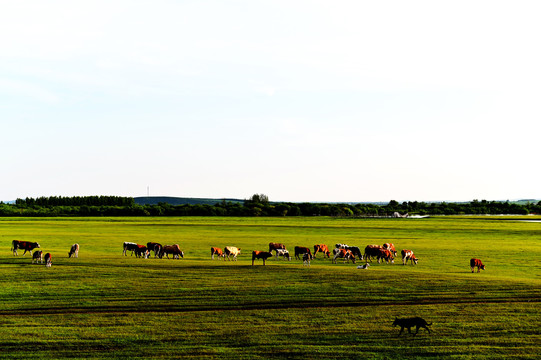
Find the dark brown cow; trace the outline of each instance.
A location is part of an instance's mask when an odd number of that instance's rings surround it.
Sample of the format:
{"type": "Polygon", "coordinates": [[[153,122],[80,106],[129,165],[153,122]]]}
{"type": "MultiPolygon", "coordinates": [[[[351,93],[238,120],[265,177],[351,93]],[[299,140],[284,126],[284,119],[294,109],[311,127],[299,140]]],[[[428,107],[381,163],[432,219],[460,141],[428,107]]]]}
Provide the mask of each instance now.
{"type": "Polygon", "coordinates": [[[396,251],[393,243],[385,243],[384,245],[383,243],[383,248],[389,250],[396,258],[397,252],[398,251],[396,251]]]}
{"type": "Polygon", "coordinates": [[[274,255],[270,252],[262,251],[253,251],[252,254],[252,266],[254,266],[254,261],[257,259],[262,259],[263,261],[263,265],[265,265],[265,263],[266,259],[267,259],[273,256],[274,255]]]}
{"type": "Polygon", "coordinates": [[[271,243],[273,242],[269,243],[269,252],[271,252],[280,249],[286,249],[286,246],[284,244],[278,243],[271,243]]]}
{"type": "Polygon", "coordinates": [[[137,244],[137,248],[134,250],[136,257],[143,257],[147,260],[150,252],[147,247],[143,245],[137,244]]]}
{"type": "Polygon", "coordinates": [[[43,263],[43,259],[42,254],[43,254],[41,250],[40,250],[33,252],[33,257],[32,262],[33,264],[35,260],[37,264],[38,260],[41,263],[43,263]]]}
{"type": "Polygon", "coordinates": [[[50,253],[46,253],[44,257],[44,258],[46,265],[47,268],[51,267],[52,263],[52,255],[50,253]]]}
{"type": "Polygon", "coordinates": [[[166,245],[162,247],[161,256],[159,257],[163,257],[163,255],[166,255],[167,259],[169,259],[168,255],[171,254],[173,255],[173,259],[177,259],[184,258],[184,253],[180,249],[179,245],[177,244],[173,244],[175,245],[166,245]]]}
{"type": "Polygon", "coordinates": [[[211,247],[211,259],[214,259],[214,255],[217,255],[220,259],[220,257],[225,259],[224,256],[222,249],[217,247],[211,247]]]}
{"type": "Polygon", "coordinates": [[[318,252],[322,252],[324,257],[327,256],[327,258],[330,258],[330,252],[327,245],[323,244],[317,244],[319,245],[314,245],[314,252],[313,256],[315,259],[318,252]]]}
{"type": "Polygon", "coordinates": [[[313,257],[309,248],[305,247],[303,247],[295,246],[295,259],[301,260],[300,256],[305,253],[309,254],[312,259],[313,257]]]}
{"type": "Polygon", "coordinates": [[[355,255],[359,260],[363,260],[363,256],[361,251],[359,247],[355,246],[348,246],[344,249],[351,251],[353,255],[355,255]]]}
{"type": "Polygon", "coordinates": [[[17,250],[20,249],[24,250],[23,256],[25,255],[27,251],[31,253],[32,255],[32,251],[36,248],[40,248],[40,246],[37,242],[33,242],[23,241],[13,240],[12,242],[12,246],[13,256],[17,255],[18,257],[18,253],[17,250]]]}
{"type": "Polygon", "coordinates": [[[379,264],[381,259],[385,260],[388,265],[389,261],[392,263],[394,263],[394,258],[389,250],[381,248],[379,249],[379,253],[377,257],[378,261],[379,264]]]}
{"type": "Polygon", "coordinates": [[[473,257],[470,261],[470,266],[472,274],[474,272],[474,268],[477,267],[477,273],[481,272],[479,271],[481,270],[485,270],[485,265],[482,264],[481,260],[474,258],[473,257]]]}
{"type": "Polygon", "coordinates": [[[415,262],[415,266],[417,264],[418,260],[415,256],[413,252],[413,251],[406,249],[402,249],[401,252],[403,264],[404,265],[406,264],[408,260],[412,260],[411,261],[412,266],[415,262]]]}
{"type": "Polygon", "coordinates": [[[365,247],[365,251],[364,256],[366,261],[372,261],[372,257],[377,258],[380,253],[379,251],[382,247],[378,245],[369,245],[365,247]]]}
{"type": "Polygon", "coordinates": [[[150,255],[150,251],[153,251],[155,256],[155,258],[159,256],[161,252],[162,247],[164,247],[160,244],[155,242],[148,242],[147,244],[147,248],[150,255]]]}

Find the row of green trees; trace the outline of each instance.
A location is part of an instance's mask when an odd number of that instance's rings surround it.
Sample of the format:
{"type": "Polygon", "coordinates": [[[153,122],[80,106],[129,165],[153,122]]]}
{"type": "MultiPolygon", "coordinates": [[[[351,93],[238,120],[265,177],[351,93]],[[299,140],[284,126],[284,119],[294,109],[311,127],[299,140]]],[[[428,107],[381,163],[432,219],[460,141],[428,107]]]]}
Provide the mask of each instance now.
{"type": "Polygon", "coordinates": [[[0,216],[155,216],[317,216],[358,217],[391,216],[395,213],[415,215],[450,215],[515,214],[519,215],[534,214],[541,214],[541,201],[522,204],[507,202],[476,200],[466,203],[452,203],[398,202],[393,200],[383,205],[367,203],[348,204],[322,203],[274,203],[269,201],[268,197],[262,194],[256,194],[242,203],[232,202],[224,200],[213,205],[202,204],[192,205],[173,205],[166,203],[161,203],[154,205],[137,205],[133,198],[104,196],[80,197],[58,197],[31,199],[19,199],[13,204],[6,204],[0,203],[0,216]]]}
{"type": "Polygon", "coordinates": [[[51,197],[47,197],[19,199],[16,200],[15,204],[19,206],[36,206],[45,207],[68,206],[131,206],[135,205],[134,199],[131,197],[109,196],[82,196],[68,197],[55,196],[51,197]]]}

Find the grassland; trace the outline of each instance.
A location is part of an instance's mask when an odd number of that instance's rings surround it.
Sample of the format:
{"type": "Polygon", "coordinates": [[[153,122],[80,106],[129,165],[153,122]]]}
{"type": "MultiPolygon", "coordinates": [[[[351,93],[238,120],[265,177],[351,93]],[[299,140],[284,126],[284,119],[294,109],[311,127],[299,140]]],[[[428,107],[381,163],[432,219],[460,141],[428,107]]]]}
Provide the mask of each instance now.
{"type": "Polygon", "coordinates": [[[98,359],[113,358],[299,359],[398,359],[402,358],[513,359],[538,358],[541,344],[540,328],[541,272],[541,223],[494,218],[450,217],[422,219],[239,218],[0,218],[0,271],[3,279],[0,291],[0,358],[98,359]],[[397,249],[411,248],[420,260],[418,266],[375,264],[368,270],[357,270],[353,264],[331,264],[330,260],[316,259],[308,269],[299,261],[268,260],[267,266],[251,266],[251,250],[265,250],[270,241],[286,243],[287,247],[342,243],[360,246],[393,242],[397,249]],[[121,255],[123,241],[178,243],[187,255],[181,260],[140,259],[121,255]],[[53,253],[53,266],[32,265],[29,255],[14,257],[10,250],[12,239],[40,242],[43,251],[53,253]],[[433,323],[431,335],[421,330],[418,336],[404,335],[397,337],[399,329],[391,326],[395,317],[420,316],[433,323]],[[210,247],[227,245],[243,248],[238,262],[210,261],[210,247]],[[470,257],[481,258],[488,268],[479,274],[469,272],[470,257]],[[69,246],[76,242],[81,246],[79,259],[68,259],[69,246]]]}

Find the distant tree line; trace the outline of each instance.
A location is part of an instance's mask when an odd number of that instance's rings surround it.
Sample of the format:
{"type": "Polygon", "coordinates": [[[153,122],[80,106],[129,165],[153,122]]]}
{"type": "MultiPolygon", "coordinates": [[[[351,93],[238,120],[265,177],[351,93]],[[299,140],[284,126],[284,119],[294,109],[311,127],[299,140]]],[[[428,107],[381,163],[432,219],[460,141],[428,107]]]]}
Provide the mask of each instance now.
{"type": "Polygon", "coordinates": [[[399,202],[392,200],[387,204],[357,203],[353,204],[343,203],[308,203],[270,202],[267,196],[260,194],[256,194],[242,203],[223,200],[217,202],[213,205],[205,204],[195,204],[173,205],[166,203],[160,203],[152,205],[137,205],[131,197],[101,196],[77,197],[50,197],[18,199],[14,204],[8,204],[0,203],[0,216],[41,216],[45,217],[66,216],[240,216],[244,217],[257,216],[322,216],[345,217],[390,217],[395,213],[415,215],[481,215],[514,214],[518,215],[535,214],[541,214],[541,201],[522,204],[510,202],[476,200],[466,203],[438,202],[399,202]]]}
{"type": "Polygon", "coordinates": [[[130,197],[110,196],[82,196],[68,197],[55,196],[51,197],[41,197],[36,199],[32,198],[20,199],[16,200],[15,204],[21,206],[39,206],[43,207],[66,206],[132,206],[135,204],[134,199],[130,197]]]}

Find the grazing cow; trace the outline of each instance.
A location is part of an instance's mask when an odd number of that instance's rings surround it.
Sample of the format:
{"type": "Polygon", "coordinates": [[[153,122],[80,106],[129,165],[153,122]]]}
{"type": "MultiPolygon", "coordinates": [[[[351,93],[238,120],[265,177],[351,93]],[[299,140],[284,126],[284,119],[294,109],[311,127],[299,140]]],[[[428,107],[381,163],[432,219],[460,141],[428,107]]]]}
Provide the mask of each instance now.
{"type": "Polygon", "coordinates": [[[356,268],[359,269],[368,269],[368,268],[370,265],[371,264],[367,263],[363,265],[360,265],[356,268]]]}
{"type": "Polygon", "coordinates": [[[287,258],[290,262],[291,260],[291,258],[288,250],[284,249],[276,249],[276,256],[278,259],[280,255],[281,256],[285,259],[287,258]]]}
{"type": "Polygon", "coordinates": [[[173,255],[173,259],[177,259],[184,258],[184,253],[181,249],[180,251],[180,247],[177,243],[173,245],[164,245],[161,250],[160,257],[163,257],[163,255],[166,255],[167,259],[169,259],[168,255],[170,254],[173,255]]]}
{"type": "Polygon", "coordinates": [[[155,256],[155,258],[159,256],[161,252],[162,246],[161,244],[154,242],[148,242],[147,244],[147,248],[150,255],[150,251],[153,251],[155,256]]]}
{"type": "Polygon", "coordinates": [[[310,255],[311,258],[313,258],[311,252],[309,248],[305,247],[303,247],[295,246],[294,251],[295,249],[295,259],[296,259],[300,260],[300,256],[306,253],[310,255]]]}
{"type": "Polygon", "coordinates": [[[23,256],[25,255],[27,251],[31,253],[32,255],[32,251],[36,248],[40,248],[40,245],[36,242],[21,241],[17,240],[13,240],[12,242],[12,246],[13,256],[17,255],[18,257],[18,253],[17,250],[20,249],[24,250],[23,256]]]}
{"type": "Polygon", "coordinates": [[[224,257],[223,250],[221,248],[215,247],[211,247],[211,259],[214,259],[214,255],[216,255],[220,258],[222,258],[224,257]]]}
{"type": "Polygon", "coordinates": [[[470,266],[472,274],[474,272],[474,268],[477,267],[477,273],[481,272],[479,271],[481,270],[485,270],[485,265],[482,264],[481,260],[474,258],[473,257],[470,261],[470,266]]]}
{"type": "Polygon", "coordinates": [[[44,257],[44,258],[46,265],[47,268],[51,267],[52,263],[52,255],[50,253],[46,253],[44,257]]]}
{"type": "Polygon", "coordinates": [[[337,243],[336,245],[335,243],[335,248],[340,249],[344,249],[348,247],[348,245],[346,244],[337,243]]]}
{"type": "Polygon", "coordinates": [[[132,242],[124,242],[123,245],[123,253],[126,257],[127,255],[127,251],[131,251],[131,255],[133,255],[134,251],[136,251],[138,248],[137,244],[132,242]]]}
{"type": "Polygon", "coordinates": [[[332,262],[336,264],[338,258],[343,258],[343,260],[344,264],[347,260],[348,263],[351,258],[354,265],[356,261],[355,256],[351,251],[352,250],[340,249],[334,249],[336,250],[332,262]]]}
{"type": "Polygon", "coordinates": [[[284,244],[278,243],[271,243],[273,242],[269,243],[269,252],[275,251],[279,249],[286,249],[286,246],[284,244]]]}
{"type": "Polygon", "coordinates": [[[303,266],[307,266],[309,267],[311,266],[310,264],[311,258],[311,254],[307,253],[304,253],[303,256],[303,266]]]}
{"type": "Polygon", "coordinates": [[[381,248],[379,249],[379,253],[377,257],[378,263],[379,264],[382,259],[386,261],[387,265],[389,262],[390,261],[393,265],[394,263],[394,258],[389,250],[381,248]]]}
{"type": "Polygon", "coordinates": [[[184,258],[184,252],[180,250],[180,248],[178,244],[173,244],[175,245],[165,245],[163,246],[160,254],[160,259],[164,255],[166,255],[167,259],[169,259],[168,255],[171,254],[173,255],[173,259],[177,259],[184,258]]]}
{"type": "Polygon", "coordinates": [[[396,258],[397,252],[398,251],[396,251],[393,243],[385,243],[384,245],[383,243],[383,248],[389,250],[396,258]]]}
{"type": "Polygon", "coordinates": [[[363,260],[363,256],[359,247],[353,246],[348,246],[344,249],[351,251],[353,255],[355,255],[359,260],[363,260]]]}
{"type": "Polygon", "coordinates": [[[270,252],[262,251],[253,251],[252,254],[252,266],[254,266],[254,261],[257,259],[262,259],[263,261],[263,265],[265,265],[266,259],[267,259],[273,256],[273,254],[269,251],[270,252]]]}
{"type": "Polygon", "coordinates": [[[226,256],[230,262],[231,260],[230,256],[232,255],[234,261],[237,261],[237,256],[241,254],[241,248],[239,248],[231,246],[226,246],[224,249],[224,261],[226,256]]]}
{"type": "Polygon", "coordinates": [[[418,259],[419,258],[416,258],[413,252],[413,251],[406,249],[402,249],[401,252],[403,264],[404,265],[406,264],[408,260],[412,260],[411,261],[412,266],[413,264],[417,265],[418,259]]]}
{"type": "Polygon", "coordinates": [[[134,250],[136,257],[143,257],[147,260],[150,253],[150,251],[146,246],[137,244],[137,247],[135,251],[134,250]]]}
{"type": "Polygon", "coordinates": [[[35,260],[37,264],[38,260],[41,263],[43,263],[42,251],[40,250],[33,252],[33,257],[32,262],[33,264],[35,260]]]}
{"type": "Polygon", "coordinates": [[[365,247],[365,251],[364,256],[366,260],[371,262],[372,261],[372,257],[377,258],[380,253],[379,251],[382,247],[378,245],[368,245],[365,247]]]}
{"type": "Polygon", "coordinates": [[[327,256],[327,258],[330,258],[330,252],[327,245],[323,244],[317,244],[319,245],[314,245],[314,252],[313,256],[315,260],[316,256],[316,255],[318,252],[322,252],[324,257],[327,256]]]}
{"type": "Polygon", "coordinates": [[[79,246],[79,244],[77,243],[72,245],[68,254],[68,257],[71,258],[72,256],[76,258],[78,258],[79,246]]]}

